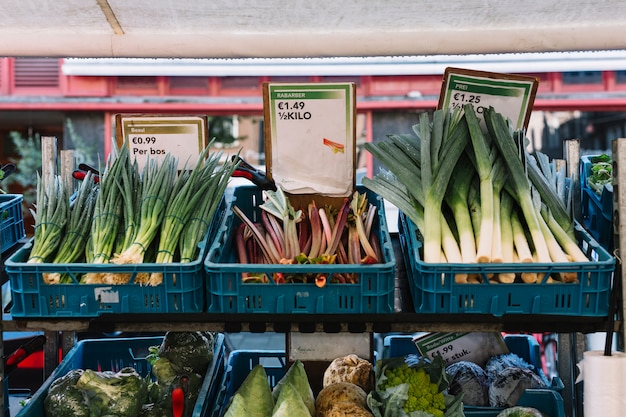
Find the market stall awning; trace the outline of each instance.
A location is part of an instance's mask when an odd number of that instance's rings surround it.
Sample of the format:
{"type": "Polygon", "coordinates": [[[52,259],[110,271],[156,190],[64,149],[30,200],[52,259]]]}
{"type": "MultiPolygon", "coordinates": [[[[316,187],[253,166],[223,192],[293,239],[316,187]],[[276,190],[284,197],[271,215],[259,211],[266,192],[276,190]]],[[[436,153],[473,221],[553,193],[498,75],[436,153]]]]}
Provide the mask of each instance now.
{"type": "Polygon", "coordinates": [[[212,0],[5,0],[0,3],[0,56],[112,57],[186,57],[190,58],[225,57],[295,57],[416,55],[626,49],[626,2],[616,0],[594,1],[532,0],[521,2],[517,0],[446,0],[442,2],[427,0],[404,1],[336,0],[212,0]]]}

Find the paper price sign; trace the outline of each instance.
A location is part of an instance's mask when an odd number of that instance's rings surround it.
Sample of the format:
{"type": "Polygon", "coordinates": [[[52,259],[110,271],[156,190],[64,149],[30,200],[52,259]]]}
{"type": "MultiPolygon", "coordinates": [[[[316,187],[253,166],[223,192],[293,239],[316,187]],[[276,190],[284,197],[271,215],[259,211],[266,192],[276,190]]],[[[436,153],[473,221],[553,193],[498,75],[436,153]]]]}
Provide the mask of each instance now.
{"type": "Polygon", "coordinates": [[[351,193],[354,179],[353,168],[355,135],[354,131],[355,103],[355,91],[354,83],[309,83],[297,84],[267,83],[264,87],[264,106],[266,125],[266,154],[270,162],[268,172],[274,181],[286,191],[297,194],[318,193],[328,195],[346,196],[351,193]]]}
{"type": "Polygon", "coordinates": [[[484,366],[491,357],[503,354],[509,352],[505,342],[501,334],[496,332],[450,332],[446,333],[430,333],[414,338],[414,343],[421,354],[428,358],[441,357],[446,366],[452,363],[463,361],[469,361],[484,366]]]}
{"type": "Polygon", "coordinates": [[[198,156],[207,145],[207,120],[205,116],[118,115],[116,119],[118,134],[117,138],[118,146],[125,144],[129,147],[131,158],[137,161],[141,170],[148,159],[155,158],[159,160],[169,153],[178,160],[178,169],[191,168],[196,164],[198,156]]]}
{"type": "Polygon", "coordinates": [[[492,107],[507,118],[511,120],[516,129],[527,128],[539,81],[534,77],[476,71],[453,68],[447,68],[444,75],[441,93],[438,108],[461,108],[467,104],[472,104],[481,120],[484,108],[492,107]]]}

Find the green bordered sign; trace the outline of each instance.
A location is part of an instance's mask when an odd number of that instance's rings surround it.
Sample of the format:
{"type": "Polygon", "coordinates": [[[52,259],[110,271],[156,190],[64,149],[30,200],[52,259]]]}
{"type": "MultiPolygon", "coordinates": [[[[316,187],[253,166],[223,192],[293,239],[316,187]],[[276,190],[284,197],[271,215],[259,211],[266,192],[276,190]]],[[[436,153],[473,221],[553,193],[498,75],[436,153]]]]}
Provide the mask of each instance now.
{"type": "Polygon", "coordinates": [[[470,361],[484,367],[490,358],[501,354],[510,353],[501,334],[497,332],[437,332],[417,336],[413,341],[421,355],[427,358],[433,358],[440,355],[446,365],[461,361],[470,361]]]}
{"type": "Polygon", "coordinates": [[[512,121],[516,129],[527,128],[538,85],[538,79],[528,76],[495,73],[454,68],[449,67],[445,70],[438,108],[461,108],[466,104],[473,104],[479,117],[482,117],[482,109],[491,107],[512,121]]]}
{"type": "Polygon", "coordinates": [[[177,158],[179,169],[188,168],[195,166],[198,156],[208,145],[207,133],[208,127],[207,116],[147,115],[116,115],[117,137],[118,147],[126,143],[130,150],[131,158],[135,159],[141,170],[149,158],[156,158],[161,159],[168,153],[177,158]]]}
{"type": "Polygon", "coordinates": [[[354,83],[301,83],[297,84],[277,83],[264,83],[265,140],[267,173],[284,191],[294,194],[318,194],[330,196],[346,196],[351,194],[354,188],[355,176],[355,111],[356,95],[354,83]]]}

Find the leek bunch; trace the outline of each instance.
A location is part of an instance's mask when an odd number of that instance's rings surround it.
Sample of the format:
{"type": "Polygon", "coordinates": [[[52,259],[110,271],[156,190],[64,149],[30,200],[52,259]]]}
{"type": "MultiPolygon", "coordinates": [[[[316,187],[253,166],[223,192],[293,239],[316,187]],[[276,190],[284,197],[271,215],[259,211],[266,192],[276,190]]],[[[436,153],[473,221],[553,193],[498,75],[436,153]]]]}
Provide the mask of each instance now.
{"type": "MultiPolygon", "coordinates": [[[[590,261],[578,246],[573,233],[574,223],[571,213],[571,196],[565,188],[564,173],[558,173],[543,154],[531,155],[524,150],[524,132],[513,130],[503,116],[492,108],[485,109],[484,118],[486,129],[482,127],[472,105],[465,105],[462,110],[436,110],[431,121],[425,112],[421,115],[411,134],[391,134],[384,141],[366,143],[365,147],[384,167],[373,178],[363,178],[363,185],[394,204],[417,225],[423,239],[423,261],[429,263],[519,263],[584,262],[590,261]]],[[[520,274],[523,282],[539,282],[545,278],[539,274],[520,274]]],[[[459,282],[475,282],[481,278],[459,273],[454,277],[459,282]]],[[[576,279],[576,274],[564,273],[555,278],[568,282],[576,279]]],[[[512,283],[515,277],[508,274],[500,274],[494,279],[512,283]]]]}

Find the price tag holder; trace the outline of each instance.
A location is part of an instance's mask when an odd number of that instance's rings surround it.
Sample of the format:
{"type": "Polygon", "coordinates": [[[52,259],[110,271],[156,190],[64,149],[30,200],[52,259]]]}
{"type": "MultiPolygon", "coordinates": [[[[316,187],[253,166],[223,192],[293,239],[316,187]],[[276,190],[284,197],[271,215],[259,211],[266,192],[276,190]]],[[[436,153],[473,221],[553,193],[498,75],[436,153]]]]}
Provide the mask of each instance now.
{"type": "Polygon", "coordinates": [[[354,354],[366,360],[374,361],[373,348],[373,341],[371,333],[355,333],[341,332],[339,333],[288,333],[287,348],[288,359],[291,363],[296,360],[307,361],[331,361],[336,358],[352,354],[354,354]]]}
{"type": "Polygon", "coordinates": [[[448,108],[461,108],[466,104],[473,104],[477,114],[483,124],[482,117],[483,109],[492,107],[511,121],[516,129],[527,128],[539,82],[537,78],[528,76],[496,73],[455,68],[450,67],[445,69],[438,107],[439,109],[448,108]]]}
{"type": "Polygon", "coordinates": [[[356,106],[356,90],[355,83],[263,83],[265,134],[266,174],[286,192],[293,195],[315,194],[332,197],[345,197],[351,195],[355,187],[356,134],[355,130],[356,106]]]}
{"type": "Polygon", "coordinates": [[[413,341],[421,355],[428,358],[433,358],[440,355],[446,365],[461,361],[470,361],[484,367],[487,362],[491,357],[507,353],[510,353],[501,334],[496,332],[437,332],[433,333],[429,333],[415,337],[413,341]]]}
{"type": "Polygon", "coordinates": [[[208,145],[208,122],[206,116],[149,115],[133,114],[123,115],[117,114],[116,119],[117,143],[119,147],[125,144],[129,147],[131,158],[136,160],[141,170],[148,159],[155,158],[161,159],[168,153],[178,159],[178,169],[189,168],[195,166],[198,156],[208,145]]]}

